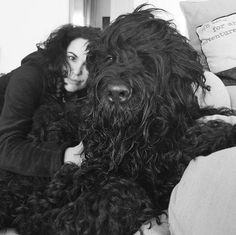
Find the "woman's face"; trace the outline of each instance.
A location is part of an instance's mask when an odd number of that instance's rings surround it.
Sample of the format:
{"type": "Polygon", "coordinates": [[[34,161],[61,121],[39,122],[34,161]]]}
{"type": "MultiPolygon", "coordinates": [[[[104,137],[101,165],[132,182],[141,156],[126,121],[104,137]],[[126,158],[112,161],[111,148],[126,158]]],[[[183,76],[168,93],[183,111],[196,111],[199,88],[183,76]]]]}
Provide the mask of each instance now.
{"type": "Polygon", "coordinates": [[[88,77],[88,72],[86,68],[86,48],[88,41],[88,40],[81,38],[77,38],[77,39],[72,40],[67,49],[67,60],[70,67],[70,68],[67,69],[68,73],[67,77],[64,78],[65,86],[65,90],[69,92],[74,92],[83,89],[86,85],[86,84],[88,77]]]}

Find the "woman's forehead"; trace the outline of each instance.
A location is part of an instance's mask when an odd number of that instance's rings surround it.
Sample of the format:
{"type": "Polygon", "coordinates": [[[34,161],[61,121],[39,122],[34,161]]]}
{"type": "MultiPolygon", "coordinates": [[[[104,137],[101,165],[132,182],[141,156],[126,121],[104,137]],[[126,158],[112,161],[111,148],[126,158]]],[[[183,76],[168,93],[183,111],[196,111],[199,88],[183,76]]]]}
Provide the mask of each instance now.
{"type": "Polygon", "coordinates": [[[87,46],[88,40],[83,38],[78,38],[76,39],[75,39],[68,45],[67,52],[73,52],[75,54],[84,54],[86,50],[87,46]]]}

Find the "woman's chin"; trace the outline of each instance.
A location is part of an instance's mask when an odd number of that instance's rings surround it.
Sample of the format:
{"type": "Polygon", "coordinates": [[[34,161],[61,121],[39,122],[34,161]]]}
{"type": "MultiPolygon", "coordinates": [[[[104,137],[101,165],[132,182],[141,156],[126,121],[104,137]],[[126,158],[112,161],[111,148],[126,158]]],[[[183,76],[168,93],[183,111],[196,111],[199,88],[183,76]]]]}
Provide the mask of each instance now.
{"type": "Polygon", "coordinates": [[[79,86],[68,84],[65,85],[65,90],[68,92],[75,92],[81,90],[85,87],[85,85],[81,85],[81,83],[79,86]]]}

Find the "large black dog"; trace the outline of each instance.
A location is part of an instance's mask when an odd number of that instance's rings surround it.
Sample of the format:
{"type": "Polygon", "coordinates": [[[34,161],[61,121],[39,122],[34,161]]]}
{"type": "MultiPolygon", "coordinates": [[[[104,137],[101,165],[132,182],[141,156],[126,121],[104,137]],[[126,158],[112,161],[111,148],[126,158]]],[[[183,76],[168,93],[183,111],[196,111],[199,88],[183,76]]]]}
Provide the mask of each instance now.
{"type": "Polygon", "coordinates": [[[80,234],[97,234],[130,235],[139,229],[141,225],[155,217],[159,223],[158,217],[168,206],[171,190],[179,181],[190,160],[200,155],[207,155],[218,150],[236,145],[236,131],[234,126],[219,120],[204,122],[200,118],[212,114],[233,115],[233,111],[224,109],[218,110],[211,107],[201,108],[199,106],[194,87],[207,92],[209,89],[205,84],[202,67],[197,54],[189,44],[186,38],[179,34],[172,23],[154,16],[154,12],[159,13],[158,9],[143,9],[142,5],[132,13],[118,17],[113,23],[104,30],[100,39],[89,45],[89,51],[87,61],[90,74],[89,81],[89,106],[84,123],[85,127],[83,141],[85,149],[85,159],[80,167],[67,163],[55,176],[44,191],[37,191],[29,197],[27,202],[17,207],[15,225],[21,234],[61,234],[65,235],[80,234]]]}

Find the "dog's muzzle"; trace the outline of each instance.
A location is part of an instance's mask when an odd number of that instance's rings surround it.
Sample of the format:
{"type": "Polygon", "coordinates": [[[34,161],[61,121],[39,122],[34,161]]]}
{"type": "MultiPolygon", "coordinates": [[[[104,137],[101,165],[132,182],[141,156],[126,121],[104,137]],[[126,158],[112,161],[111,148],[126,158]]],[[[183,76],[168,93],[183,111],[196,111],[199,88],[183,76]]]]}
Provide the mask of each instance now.
{"type": "Polygon", "coordinates": [[[132,94],[132,89],[129,89],[126,85],[122,84],[109,84],[107,88],[108,89],[107,96],[108,101],[118,103],[123,103],[129,100],[132,94]]]}

